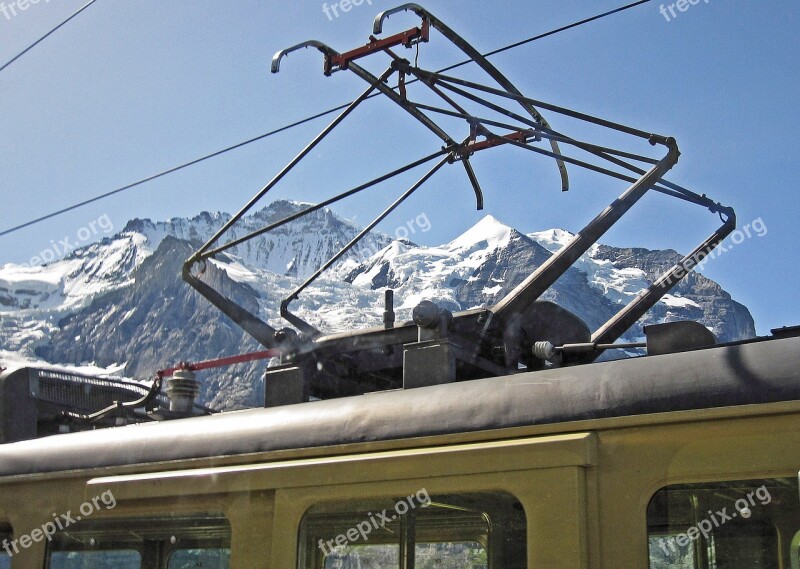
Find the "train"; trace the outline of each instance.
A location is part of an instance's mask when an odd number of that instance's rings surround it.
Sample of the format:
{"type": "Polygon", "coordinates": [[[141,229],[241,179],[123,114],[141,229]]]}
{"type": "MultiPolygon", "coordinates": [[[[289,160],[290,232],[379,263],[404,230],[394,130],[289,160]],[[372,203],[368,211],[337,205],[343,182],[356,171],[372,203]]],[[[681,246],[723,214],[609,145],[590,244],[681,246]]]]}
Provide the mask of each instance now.
{"type": "Polygon", "coordinates": [[[708,568],[797,567],[800,553],[800,328],[749,341],[643,357],[222,414],[43,437],[0,446],[0,559],[1,567],[300,568],[364,567],[555,568],[708,568]]]}
{"type": "Polygon", "coordinates": [[[405,4],[377,16],[369,44],[341,54],[315,39],[278,52],[271,63],[275,73],[286,54],[308,46],[323,53],[325,75],[349,70],[370,86],[185,263],[182,278],[265,349],[215,362],[184,363],[156,373],[151,385],[26,366],[0,370],[0,569],[252,569],[800,569],[800,326],[776,328],[767,336],[722,343],[702,323],[675,321],[645,325],[641,342],[617,340],[735,229],[734,209],[664,179],[681,154],[674,139],[525,97],[497,68],[448,26],[417,4],[405,4]],[[382,326],[352,331],[324,331],[289,309],[307,287],[444,165],[462,166],[480,209],[484,199],[470,157],[508,147],[525,148],[554,160],[567,191],[566,163],[628,182],[629,186],[565,245],[518,282],[499,302],[453,313],[427,299],[416,304],[409,321],[397,321],[392,290],[385,290],[382,326]],[[279,305],[279,315],[291,325],[278,329],[204,280],[204,266],[246,241],[438,158],[438,163],[279,305]],[[596,330],[541,295],[650,190],[706,208],[721,220],[722,225],[596,330]],[[249,234],[221,242],[230,228],[359,104],[377,93],[398,105],[439,139],[441,150],[249,234]],[[219,414],[198,404],[197,370],[267,357],[263,407],[219,414]],[[392,51],[424,44],[435,30],[469,57],[492,81],[492,86],[422,69],[392,51]],[[664,153],[655,157],[575,139],[553,129],[538,108],[649,144],[664,153]],[[409,11],[422,18],[420,26],[378,40],[387,17],[409,11]],[[466,121],[468,137],[456,137],[432,119],[432,112],[466,121]],[[412,81],[442,99],[448,110],[410,99],[412,81]],[[375,77],[355,61],[378,55],[390,57],[390,67],[375,77]],[[458,97],[492,110],[494,119],[470,113],[458,97]],[[563,153],[567,146],[604,162],[599,166],[563,153]]]}

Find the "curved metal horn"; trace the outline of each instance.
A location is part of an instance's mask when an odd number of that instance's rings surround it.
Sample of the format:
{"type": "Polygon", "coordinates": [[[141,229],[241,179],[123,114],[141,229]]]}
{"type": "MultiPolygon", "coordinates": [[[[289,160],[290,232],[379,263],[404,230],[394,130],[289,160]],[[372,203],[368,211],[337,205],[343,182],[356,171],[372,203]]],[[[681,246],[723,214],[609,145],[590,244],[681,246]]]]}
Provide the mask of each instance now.
{"type": "Polygon", "coordinates": [[[309,40],[296,45],[279,51],[273,56],[271,66],[271,73],[278,73],[280,69],[280,63],[283,58],[289,54],[295,51],[306,48],[313,47],[317,49],[326,55],[334,55],[337,53],[334,49],[319,41],[315,40],[309,40]]]}
{"type": "Polygon", "coordinates": [[[382,33],[382,28],[384,20],[389,18],[392,15],[404,11],[412,10],[422,17],[426,17],[421,14],[430,14],[423,8],[415,3],[408,3],[397,7],[386,10],[378,14],[375,19],[373,25],[373,33],[378,34],[382,33]]]}

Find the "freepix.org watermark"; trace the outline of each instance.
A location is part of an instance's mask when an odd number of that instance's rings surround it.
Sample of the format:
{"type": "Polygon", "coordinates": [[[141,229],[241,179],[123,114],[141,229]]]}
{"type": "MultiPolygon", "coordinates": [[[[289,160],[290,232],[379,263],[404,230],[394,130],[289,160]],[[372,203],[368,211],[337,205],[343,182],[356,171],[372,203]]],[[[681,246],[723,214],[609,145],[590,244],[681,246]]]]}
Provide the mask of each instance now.
{"type": "Polygon", "coordinates": [[[46,522],[37,528],[12,540],[6,539],[2,540],[2,547],[10,558],[19,553],[20,549],[27,549],[35,543],[41,542],[45,539],[50,542],[57,531],[62,531],[83,519],[88,517],[101,509],[110,510],[116,506],[116,501],[110,489],[81,504],[79,508],[79,513],[74,514],[71,510],[61,514],[52,513],[53,520],[46,522]]]}
{"type": "Polygon", "coordinates": [[[329,21],[333,21],[334,19],[339,17],[341,13],[347,13],[354,7],[358,7],[365,3],[371,6],[374,0],[341,0],[338,2],[334,2],[329,5],[326,1],[322,6],[322,11],[327,17],[329,21]]]}
{"type": "Polygon", "coordinates": [[[318,540],[318,546],[325,556],[333,554],[335,547],[344,547],[353,542],[361,540],[368,541],[368,537],[371,532],[380,528],[406,514],[417,507],[424,508],[430,505],[431,499],[426,489],[424,488],[402,500],[397,501],[394,508],[394,513],[389,513],[388,508],[378,513],[367,512],[367,518],[345,532],[328,541],[318,540]]]}
{"type": "Polygon", "coordinates": [[[0,2],[0,13],[4,16],[6,20],[10,20],[14,17],[30,8],[32,5],[36,5],[42,1],[49,4],[50,0],[15,0],[10,2],[0,2]]]}
{"type": "Polygon", "coordinates": [[[761,217],[760,217],[746,224],[740,229],[733,231],[727,239],[696,264],[701,270],[709,259],[715,259],[739,245],[747,239],[755,237],[763,237],[768,233],[768,229],[761,217]]]}
{"type": "Polygon", "coordinates": [[[746,519],[750,518],[752,514],[751,508],[757,506],[754,498],[758,498],[759,504],[763,506],[769,504],[772,498],[766,486],[762,486],[749,493],[745,497],[737,499],[734,504],[735,512],[727,513],[727,506],[717,511],[708,510],[708,517],[701,520],[684,532],[677,535],[659,539],[659,545],[664,553],[669,555],[670,549],[674,554],[681,547],[687,546],[690,542],[695,541],[702,535],[704,539],[708,539],[713,530],[738,517],[746,519]]]}
{"type": "Polygon", "coordinates": [[[677,0],[677,1],[667,5],[661,4],[658,11],[663,15],[667,22],[669,22],[678,17],[678,13],[685,13],[691,6],[695,6],[701,3],[708,4],[710,0],[677,0]]]}
{"type": "Polygon", "coordinates": [[[672,277],[664,281],[661,286],[666,287],[670,287],[676,282],[680,280],[695,268],[702,270],[707,262],[712,259],[715,259],[733,249],[748,239],[755,237],[763,237],[768,233],[768,229],[761,217],[760,217],[746,224],[740,229],[733,231],[727,239],[721,243],[709,253],[702,251],[685,262],[675,273],[672,277]]]}
{"type": "Polygon", "coordinates": [[[49,263],[67,254],[96,236],[101,233],[107,234],[113,231],[114,228],[108,214],[104,214],[77,230],[74,239],[67,236],[59,240],[50,240],[50,247],[39,252],[36,256],[32,257],[28,263],[22,266],[35,267],[49,263]]]}

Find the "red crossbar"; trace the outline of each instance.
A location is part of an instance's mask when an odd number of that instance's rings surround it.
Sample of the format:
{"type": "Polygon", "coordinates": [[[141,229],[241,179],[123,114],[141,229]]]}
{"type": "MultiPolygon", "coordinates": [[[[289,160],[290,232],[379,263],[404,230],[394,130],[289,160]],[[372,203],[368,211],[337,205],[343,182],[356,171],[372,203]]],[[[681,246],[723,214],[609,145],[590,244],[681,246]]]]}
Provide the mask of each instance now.
{"type": "Polygon", "coordinates": [[[329,75],[335,71],[347,68],[348,63],[371,54],[375,52],[384,50],[398,45],[402,45],[408,48],[418,42],[428,42],[430,33],[430,24],[428,20],[423,20],[422,26],[414,28],[380,40],[370,35],[370,41],[366,45],[338,55],[325,57],[324,71],[325,75],[329,75]]]}
{"type": "Polygon", "coordinates": [[[241,363],[280,356],[280,351],[272,349],[233,356],[210,360],[192,363],[183,362],[175,367],[164,369],[157,372],[158,377],[171,377],[175,371],[181,370],[196,371],[233,365],[241,363]]]}
{"type": "Polygon", "coordinates": [[[474,141],[471,142],[466,145],[466,151],[471,153],[508,143],[510,141],[526,143],[531,136],[530,133],[523,131],[519,131],[496,138],[491,138],[480,142],[474,141]]]}

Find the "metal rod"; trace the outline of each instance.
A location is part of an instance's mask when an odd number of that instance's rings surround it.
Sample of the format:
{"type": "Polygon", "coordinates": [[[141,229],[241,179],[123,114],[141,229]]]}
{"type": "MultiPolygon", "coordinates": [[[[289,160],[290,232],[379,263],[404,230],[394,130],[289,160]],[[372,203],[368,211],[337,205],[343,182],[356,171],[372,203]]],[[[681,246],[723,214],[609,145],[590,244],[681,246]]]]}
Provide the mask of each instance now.
{"type": "MultiPolygon", "coordinates": [[[[577,146],[599,157],[636,172],[641,176],[645,171],[607,154],[614,154],[654,165],[658,161],[651,158],[591,144],[573,139],[515,113],[452,85],[442,83],[443,87],[451,91],[508,117],[517,120],[534,128],[538,131],[550,132],[549,136],[542,133],[543,138],[560,141],[577,146]]],[[[414,75],[428,85],[436,81],[437,74],[408,66],[404,70],[414,75]]]]}
{"type": "Polygon", "coordinates": [[[416,513],[412,510],[404,515],[400,516],[401,549],[400,554],[400,569],[415,569],[416,565],[416,513]]]}
{"type": "Polygon", "coordinates": [[[618,155],[650,164],[657,164],[657,159],[651,158],[614,149],[598,146],[569,137],[550,128],[540,125],[477,96],[452,85],[442,83],[443,87],[490,109],[525,123],[537,129],[550,133],[552,139],[577,146],[597,156],[641,175],[646,171],[608,154],[618,155]]]}
{"type": "MultiPolygon", "coordinates": [[[[638,178],[619,173],[587,162],[582,160],[561,154],[561,158],[566,162],[580,166],[586,169],[590,170],[630,183],[636,182],[638,178]]],[[[489,138],[498,140],[511,145],[540,154],[547,156],[553,156],[552,152],[515,140],[491,135],[489,138]]]]}
{"type": "Polygon", "coordinates": [[[319,331],[315,328],[298,317],[289,312],[288,307],[291,302],[298,298],[299,294],[347,252],[378,224],[401,204],[442,167],[449,162],[450,158],[445,157],[423,176],[369,224],[345,246],[323,265],[290,295],[282,301],[280,309],[281,316],[285,318],[304,332],[313,337],[319,335],[319,331]]]}
{"type": "Polygon", "coordinates": [[[461,161],[475,193],[477,202],[477,210],[483,210],[484,206],[484,202],[483,193],[479,182],[470,162],[468,157],[466,155],[461,161]]]}
{"type": "Polygon", "coordinates": [[[557,352],[578,353],[593,353],[598,350],[617,349],[628,349],[647,348],[647,342],[642,342],[599,344],[592,342],[588,342],[586,343],[580,343],[566,344],[554,348],[557,352]]]}
{"type": "Polygon", "coordinates": [[[394,310],[394,291],[391,289],[387,289],[384,294],[384,306],[383,321],[385,329],[390,329],[394,327],[396,316],[394,310]]]}
{"type": "Polygon", "coordinates": [[[248,353],[191,363],[187,363],[177,366],[160,370],[156,372],[159,377],[168,377],[172,376],[174,372],[180,370],[199,371],[238,364],[253,361],[275,357],[280,357],[281,353],[279,350],[271,349],[262,351],[248,353]]]}
{"type": "Polygon", "coordinates": [[[503,318],[519,312],[537,299],[583,254],[647,192],[665,172],[669,170],[678,160],[679,152],[674,139],[668,138],[666,142],[668,149],[667,154],[643,176],[632,185],[618,198],[588,224],[568,243],[546,261],[497,304],[489,310],[495,316],[503,318]]]}
{"type": "Polygon", "coordinates": [[[428,88],[458,111],[464,113],[468,112],[455,101],[435,85],[434,81],[427,81],[414,72],[414,69],[407,60],[399,57],[390,50],[385,50],[394,60],[396,68],[407,73],[413,74],[417,79],[422,81],[428,88]]]}
{"type": "MultiPolygon", "coordinates": [[[[471,123],[479,123],[515,131],[521,130],[519,126],[490,119],[478,117],[464,112],[459,112],[421,103],[413,102],[412,104],[417,108],[457,118],[461,118],[471,123]]],[[[529,121],[533,124],[536,124],[532,121],[529,121]]]]}
{"type": "MultiPolygon", "coordinates": [[[[592,334],[591,341],[599,344],[610,343],[617,339],[638,320],[667,293],[726,237],[735,229],[736,223],[735,215],[730,210],[730,214],[721,227],[699,245],[695,249],[666,271],[647,288],[642,291],[624,308],[592,334]]],[[[598,356],[601,352],[597,352],[594,357],[598,356]]]]}
{"type": "Polygon", "coordinates": [[[597,348],[602,350],[611,349],[630,349],[647,348],[647,342],[630,342],[632,343],[604,344],[598,344],[597,348]]]}
{"type": "MultiPolygon", "coordinates": [[[[572,145],[592,153],[597,153],[596,155],[610,161],[612,159],[603,155],[610,154],[646,163],[652,165],[658,163],[658,159],[599,145],[582,141],[563,135],[543,132],[540,136],[562,142],[566,144],[572,145]]],[[[641,173],[645,172],[642,169],[641,173]]]]}
{"type": "MultiPolygon", "coordinates": [[[[520,121],[542,131],[549,131],[552,136],[561,137],[554,139],[580,147],[597,156],[635,173],[640,176],[644,174],[645,170],[608,154],[613,154],[653,164],[657,162],[657,160],[642,156],[634,155],[576,140],[551,129],[542,126],[525,118],[454,86],[442,82],[442,87],[485,106],[500,113],[520,121]]],[[[656,191],[706,207],[713,211],[718,211],[719,204],[708,198],[662,178],[658,186],[654,187],[656,191]],[[666,190],[660,186],[665,186],[673,191],[666,190]]],[[[417,70],[421,73],[425,74],[430,72],[417,70]]],[[[543,137],[547,136],[542,132],[543,137]]]]}
{"type": "Polygon", "coordinates": [[[276,330],[264,321],[195,276],[191,274],[191,262],[186,262],[183,267],[181,278],[185,281],[247,333],[266,348],[274,348],[277,344],[275,337],[276,330]]]}
{"type": "Polygon", "coordinates": [[[442,83],[453,83],[485,92],[502,97],[526,103],[550,110],[557,113],[574,118],[609,128],[635,136],[646,139],[650,139],[653,134],[648,132],[567,108],[527,97],[517,93],[513,93],[479,84],[474,82],[442,74],[435,74],[438,81],[442,83]]]}
{"type": "MultiPolygon", "coordinates": [[[[714,202],[708,198],[687,190],[686,193],[666,188],[660,185],[666,181],[662,179],[654,185],[652,189],[657,192],[706,207],[715,212],[729,210],[726,207],[714,202]]],[[[562,159],[566,162],[630,183],[636,182],[637,178],[620,173],[574,158],[561,154],[562,159]]],[[[537,153],[547,156],[553,156],[552,152],[518,141],[502,137],[492,136],[499,141],[510,144],[537,153]]],[[[640,170],[643,174],[647,171],[640,170]]]]}
{"type": "MultiPolygon", "coordinates": [[[[351,61],[346,67],[358,76],[372,85],[377,82],[376,88],[394,102],[409,113],[448,145],[455,144],[455,140],[445,132],[429,118],[412,107],[390,87],[382,82],[368,71],[351,61]]],[[[275,54],[272,61],[272,73],[278,73],[281,59],[289,53],[302,48],[314,47],[324,55],[326,62],[342,54],[324,43],[316,40],[310,40],[287,49],[282,50],[275,54]]]]}
{"type": "Polygon", "coordinates": [[[298,154],[232,218],[212,237],[196,252],[195,258],[211,247],[219,238],[223,234],[247,212],[299,162],[362,102],[394,72],[390,67],[379,78],[375,78],[371,85],[325,128],[298,154]]]}
{"type": "MultiPolygon", "coordinates": [[[[659,160],[650,157],[601,146],[571,138],[557,133],[551,129],[545,129],[540,125],[533,121],[520,116],[515,113],[509,113],[516,119],[534,128],[528,130],[531,135],[561,142],[592,152],[596,152],[598,156],[610,160],[610,157],[606,157],[599,153],[607,153],[655,165],[659,160]]],[[[420,103],[411,103],[418,108],[439,113],[473,122],[516,131],[520,130],[519,126],[472,115],[448,110],[420,103]]],[[[480,98],[476,97],[474,102],[483,103],[480,98]]],[[[629,182],[637,178],[628,178],[629,182]]],[[[555,156],[549,152],[548,156],[555,156]]],[[[641,174],[645,172],[639,168],[641,174]]],[[[488,104],[491,109],[494,105],[488,104]]],[[[464,93],[464,97],[470,94],[464,93]]]]}
{"type": "Polygon", "coordinates": [[[378,177],[352,189],[291,215],[239,238],[235,239],[216,248],[205,252],[200,258],[208,258],[269,231],[273,230],[310,213],[316,211],[357,193],[374,186],[405,172],[415,168],[436,158],[451,152],[452,148],[444,148],[425,157],[403,166],[393,171],[378,177]]]}
{"type": "MultiPolygon", "coordinates": [[[[456,143],[454,139],[428,117],[415,109],[389,86],[381,84],[378,88],[393,101],[409,113],[440,138],[449,146],[456,143]]],[[[368,82],[373,77],[370,73],[352,62],[347,68],[368,82]]]]}

